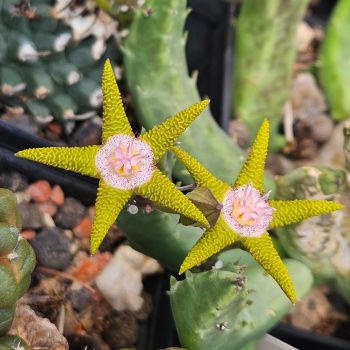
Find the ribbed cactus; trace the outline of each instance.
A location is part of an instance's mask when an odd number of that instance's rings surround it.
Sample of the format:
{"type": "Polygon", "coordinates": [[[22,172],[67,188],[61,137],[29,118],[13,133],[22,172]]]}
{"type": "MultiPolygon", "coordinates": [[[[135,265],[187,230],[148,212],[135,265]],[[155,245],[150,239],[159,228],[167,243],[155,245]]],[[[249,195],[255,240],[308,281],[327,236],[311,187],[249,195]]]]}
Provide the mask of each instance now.
{"type": "Polygon", "coordinates": [[[350,2],[347,0],[339,0],[334,9],[326,29],[326,34],[321,47],[319,58],[319,75],[320,83],[327,97],[331,112],[331,116],[336,120],[343,120],[350,117],[350,92],[349,88],[350,70],[350,60],[346,58],[350,56],[350,39],[348,35],[350,28],[350,2]]]}
{"type": "MultiPolygon", "coordinates": [[[[291,305],[285,295],[277,288],[273,279],[263,271],[261,267],[257,265],[247,253],[238,249],[234,249],[221,254],[218,258],[217,269],[198,273],[186,273],[186,280],[178,281],[171,277],[170,299],[173,313],[181,344],[186,348],[193,350],[230,350],[241,349],[249,343],[254,350],[254,342],[273,326],[290,309],[291,305]]],[[[296,260],[286,259],[285,263],[293,279],[299,297],[303,297],[312,285],[312,274],[306,266],[296,260]]]]}
{"type": "MultiPolygon", "coordinates": [[[[20,238],[20,217],[17,209],[15,196],[8,190],[4,189],[0,189],[0,282],[0,337],[6,334],[11,325],[17,300],[26,292],[30,284],[31,273],[35,266],[35,257],[34,252],[28,242],[20,238]]],[[[7,344],[9,338],[4,338],[4,343],[1,337],[0,340],[0,349],[7,344]]]]}
{"type": "Polygon", "coordinates": [[[318,166],[307,166],[295,170],[277,180],[277,198],[284,199],[316,199],[337,200],[345,205],[345,210],[333,212],[319,217],[310,218],[298,224],[277,229],[278,238],[288,255],[303,262],[310,267],[317,281],[333,281],[340,293],[350,302],[350,219],[350,211],[348,173],[344,170],[339,170],[318,166]]]}
{"type": "MultiPolygon", "coordinates": [[[[132,95],[138,118],[147,129],[169,117],[175,111],[179,110],[200,100],[196,87],[195,78],[189,78],[184,47],[187,40],[184,31],[184,25],[188,11],[185,0],[146,0],[144,6],[136,12],[124,49],[124,59],[127,81],[132,95]]],[[[180,139],[182,147],[194,156],[211,171],[223,180],[232,182],[238,173],[241,165],[240,158],[242,151],[217,125],[207,109],[187,130],[180,139]]],[[[177,163],[175,174],[177,178],[189,181],[188,172],[177,163]]]]}
{"type": "Polygon", "coordinates": [[[54,118],[71,129],[73,121],[94,116],[101,105],[100,76],[104,60],[107,56],[112,59],[118,57],[118,49],[113,36],[116,32],[116,23],[106,14],[98,10],[91,0],[80,2],[61,0],[37,0],[30,3],[30,7],[26,11],[19,5],[19,0],[2,0],[0,14],[0,100],[4,105],[23,109],[32,116],[37,123],[46,124],[54,118]]]}
{"type": "Polygon", "coordinates": [[[296,54],[296,39],[297,27],[305,11],[308,0],[272,0],[268,1],[254,0],[243,0],[236,27],[235,38],[235,55],[233,71],[233,112],[236,117],[242,119],[248,128],[251,136],[255,135],[258,128],[264,118],[269,118],[271,127],[271,139],[270,148],[279,149],[284,143],[284,139],[278,132],[278,128],[283,112],[283,107],[288,98],[289,88],[293,70],[293,64],[296,54]]]}

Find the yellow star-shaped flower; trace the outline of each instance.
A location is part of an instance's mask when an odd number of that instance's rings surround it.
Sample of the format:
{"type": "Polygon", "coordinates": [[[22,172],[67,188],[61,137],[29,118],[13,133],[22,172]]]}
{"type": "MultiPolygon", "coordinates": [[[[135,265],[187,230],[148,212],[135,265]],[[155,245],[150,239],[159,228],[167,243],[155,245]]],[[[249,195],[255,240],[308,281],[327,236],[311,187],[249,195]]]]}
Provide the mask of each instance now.
{"type": "Polygon", "coordinates": [[[95,253],[110,227],[114,223],[122,209],[134,193],[146,198],[200,223],[205,226],[209,226],[205,217],[193,203],[174,186],[168,179],[155,165],[176,140],[208,104],[208,100],[197,103],[185,109],[139,137],[135,137],[125,113],[120,95],[110,62],[107,60],[104,67],[102,78],[103,108],[102,146],[72,147],[54,147],[29,149],[18,152],[17,156],[100,179],[96,202],[96,207],[90,242],[91,253],[95,253]]]}
{"type": "Polygon", "coordinates": [[[269,124],[266,119],[260,127],[247,159],[240,172],[234,185],[230,186],[215,177],[197,161],[179,147],[173,147],[172,150],[188,170],[198,186],[209,188],[222,207],[216,224],[205,232],[190,251],[184,260],[180,268],[180,274],[208,258],[234,242],[240,241],[262,267],[275,279],[293,304],[296,300],[296,296],[292,281],[287,270],[273,245],[271,238],[266,230],[295,223],[310,217],[326,213],[343,208],[340,204],[331,201],[313,200],[299,200],[285,201],[268,199],[268,194],[263,194],[263,179],[265,160],[267,153],[269,134],[269,124]]]}

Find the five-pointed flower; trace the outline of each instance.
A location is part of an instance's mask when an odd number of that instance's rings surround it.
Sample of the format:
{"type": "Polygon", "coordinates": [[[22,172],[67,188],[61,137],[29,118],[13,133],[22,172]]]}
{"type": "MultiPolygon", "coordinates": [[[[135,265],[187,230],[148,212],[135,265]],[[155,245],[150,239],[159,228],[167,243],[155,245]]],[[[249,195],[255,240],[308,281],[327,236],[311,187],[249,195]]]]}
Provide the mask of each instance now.
{"type": "Polygon", "coordinates": [[[312,216],[323,214],[343,208],[340,204],[331,201],[313,200],[297,200],[285,201],[268,199],[268,194],[263,194],[263,179],[265,160],[267,153],[269,134],[269,125],[266,119],[260,127],[247,159],[240,172],[233,186],[228,185],[215,177],[197,161],[179,147],[171,148],[180,161],[184,164],[199,187],[208,187],[222,206],[219,217],[215,225],[206,231],[189,252],[180,268],[180,274],[193,267],[221,250],[225,247],[237,241],[241,241],[244,246],[271,276],[275,279],[293,304],[296,300],[296,296],[292,281],[286,268],[273,245],[271,238],[266,230],[298,222],[312,216]]]}
{"type": "Polygon", "coordinates": [[[74,147],[58,147],[36,148],[20,151],[16,155],[24,158],[75,172],[100,179],[96,202],[96,207],[90,242],[91,254],[97,250],[108,230],[117,218],[121,210],[131,197],[135,193],[200,223],[205,226],[209,226],[205,217],[194,204],[171,183],[168,179],[156,166],[159,160],[191,123],[209,103],[206,99],[187,108],[140,136],[136,138],[126,116],[110,62],[106,60],[102,75],[103,117],[102,146],[74,147]]]}

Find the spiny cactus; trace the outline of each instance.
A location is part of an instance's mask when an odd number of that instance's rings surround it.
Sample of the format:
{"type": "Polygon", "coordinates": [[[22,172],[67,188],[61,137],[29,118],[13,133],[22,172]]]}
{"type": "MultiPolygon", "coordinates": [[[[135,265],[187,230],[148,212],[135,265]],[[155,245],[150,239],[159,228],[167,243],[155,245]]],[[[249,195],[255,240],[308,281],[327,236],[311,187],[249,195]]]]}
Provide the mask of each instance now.
{"type": "MultiPolygon", "coordinates": [[[[186,40],[183,32],[185,20],[188,13],[185,0],[146,0],[144,6],[137,11],[130,30],[124,49],[124,59],[127,81],[132,95],[138,118],[142,121],[142,125],[148,129],[171,115],[174,110],[179,110],[200,100],[196,88],[195,78],[189,78],[184,49],[186,40]]],[[[198,120],[193,123],[179,140],[181,141],[181,146],[189,152],[215,174],[223,180],[232,182],[241,167],[240,159],[242,152],[239,148],[217,125],[208,111],[204,111],[198,120]]],[[[175,170],[176,177],[185,181],[189,182],[189,176],[187,171],[177,163],[175,170]]]]}
{"type": "Polygon", "coordinates": [[[100,76],[103,63],[106,57],[114,59],[119,55],[116,43],[113,37],[116,33],[116,23],[108,15],[97,9],[93,1],[89,0],[79,2],[68,0],[38,0],[30,3],[30,7],[24,9],[19,0],[2,0],[0,14],[0,100],[4,105],[26,111],[38,124],[46,124],[54,118],[67,127],[67,131],[71,130],[75,120],[83,119],[95,116],[101,105],[100,76]]]}
{"type": "MultiPolygon", "coordinates": [[[[35,266],[35,257],[34,252],[28,242],[20,238],[19,234],[20,230],[20,217],[17,209],[15,196],[9,191],[5,189],[0,189],[0,282],[0,336],[4,336],[10,328],[14,314],[16,303],[19,298],[26,292],[30,284],[31,273],[35,266]]],[[[0,338],[0,348],[7,345],[11,338],[0,338]]]]}
{"type": "Polygon", "coordinates": [[[284,139],[277,131],[283,112],[283,107],[288,98],[289,89],[293,68],[293,64],[296,54],[296,29],[305,11],[308,0],[287,0],[283,1],[277,0],[266,1],[254,0],[245,0],[242,4],[236,28],[235,39],[235,55],[233,71],[233,112],[236,117],[242,119],[248,128],[251,136],[255,135],[258,128],[264,118],[269,118],[271,126],[271,149],[279,149],[284,143],[284,139]]]}
{"type": "Polygon", "coordinates": [[[349,118],[350,114],[350,92],[349,88],[350,70],[350,62],[347,58],[350,54],[350,39],[348,35],[350,28],[350,2],[347,0],[339,0],[336,5],[327,26],[326,34],[321,47],[319,58],[319,77],[321,85],[325,93],[329,103],[332,117],[336,120],[343,120],[349,118]]]}
{"type": "MultiPolygon", "coordinates": [[[[186,272],[186,280],[178,281],[171,277],[170,300],[176,325],[182,346],[192,350],[228,350],[241,349],[249,343],[254,349],[254,342],[274,325],[281,317],[287,313],[291,305],[285,295],[277,288],[272,278],[264,272],[262,268],[255,263],[248,253],[235,249],[223,253],[218,257],[217,268],[210,271],[195,273],[186,272]]],[[[293,278],[299,297],[303,297],[312,285],[312,274],[306,266],[296,260],[286,259],[284,262],[293,278]]]]}

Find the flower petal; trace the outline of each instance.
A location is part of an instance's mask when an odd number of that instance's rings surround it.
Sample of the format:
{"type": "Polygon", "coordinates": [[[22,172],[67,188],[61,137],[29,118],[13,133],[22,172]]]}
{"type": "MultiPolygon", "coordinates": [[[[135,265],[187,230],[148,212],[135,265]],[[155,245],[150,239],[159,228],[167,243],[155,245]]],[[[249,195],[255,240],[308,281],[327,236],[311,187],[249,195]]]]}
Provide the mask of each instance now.
{"type": "Polygon", "coordinates": [[[187,255],[182,264],[179,271],[180,274],[202,262],[221,250],[227,246],[231,245],[237,238],[233,231],[229,230],[226,225],[220,217],[214,228],[206,231],[192,248],[187,255]]]}
{"type": "Polygon", "coordinates": [[[134,190],[136,193],[154,202],[173,210],[178,213],[185,216],[206,226],[210,226],[204,215],[199,210],[183,193],[179,191],[176,187],[160,170],[156,168],[150,180],[134,190]]]}
{"type": "Polygon", "coordinates": [[[269,134],[269,123],[267,119],[265,119],[259,129],[250,151],[246,160],[235,182],[234,187],[238,187],[249,184],[256,188],[261,192],[263,191],[263,181],[265,162],[266,157],[268,148],[269,134]]]}
{"type": "Polygon", "coordinates": [[[35,148],[28,149],[17,152],[16,155],[17,156],[48,165],[79,173],[88,176],[99,178],[95,165],[95,157],[100,147],[101,146],[87,146],[85,147],[57,147],[35,148]]]}
{"type": "Polygon", "coordinates": [[[286,267],[283,263],[276,250],[274,246],[271,238],[267,232],[260,237],[256,238],[251,238],[239,237],[245,247],[251,254],[255,259],[276,281],[284,292],[288,297],[293,304],[296,302],[296,295],[292,280],[286,267]]]}
{"type": "Polygon", "coordinates": [[[333,211],[342,209],[344,207],[340,204],[335,202],[323,200],[269,200],[269,204],[276,209],[274,212],[272,221],[269,227],[270,229],[278,227],[284,226],[304,220],[310,217],[325,214],[333,211]]]}
{"type": "Polygon", "coordinates": [[[175,146],[171,148],[177,157],[184,165],[187,169],[193,178],[195,182],[198,187],[206,187],[210,189],[210,190],[219,202],[223,202],[222,201],[226,192],[229,191],[230,187],[229,185],[218,179],[214,176],[203,166],[194,158],[189,154],[179,147],[175,146]]]}
{"type": "Polygon", "coordinates": [[[102,77],[103,110],[103,121],[102,142],[105,143],[108,138],[116,134],[125,134],[129,135],[134,136],[133,132],[124,110],[120,94],[115,78],[111,64],[109,60],[107,59],[104,66],[102,77]]]}
{"type": "Polygon", "coordinates": [[[95,209],[95,214],[91,233],[90,242],[90,248],[91,254],[95,253],[103,240],[108,231],[110,227],[116,220],[120,212],[123,208],[132,195],[132,190],[122,190],[111,187],[102,180],[100,180],[98,189],[96,202],[95,209]]]}
{"type": "Polygon", "coordinates": [[[208,104],[210,100],[204,100],[181,111],[173,116],[162,123],[154,127],[150,130],[141,136],[141,139],[147,142],[152,149],[156,164],[165,153],[174,143],[178,138],[204,109],[208,104]]]}

